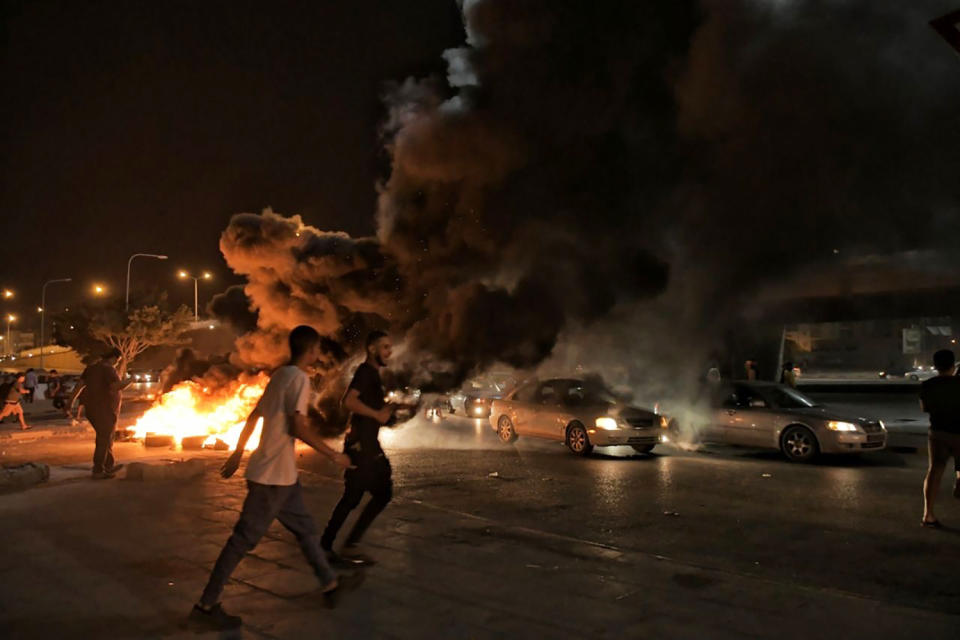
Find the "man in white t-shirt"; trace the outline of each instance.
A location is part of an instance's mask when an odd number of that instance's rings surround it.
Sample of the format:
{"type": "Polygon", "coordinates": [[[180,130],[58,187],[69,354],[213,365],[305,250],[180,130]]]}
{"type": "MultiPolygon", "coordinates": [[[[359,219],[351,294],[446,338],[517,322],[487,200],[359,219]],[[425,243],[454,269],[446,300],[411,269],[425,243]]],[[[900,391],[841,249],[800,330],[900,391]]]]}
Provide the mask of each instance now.
{"type": "Polygon", "coordinates": [[[327,562],[314,521],[304,505],[295,458],[295,440],[300,439],[344,468],[352,466],[349,457],[328,447],[311,427],[307,419],[311,390],[306,370],[321,357],[319,334],[310,326],[299,326],[291,331],[289,338],[291,357],[289,364],[275,370],[261,398],[248,418],[238,441],[237,448],[223,466],[221,473],[225,478],[232,476],[239,466],[245,446],[259,419],[263,420],[260,443],[248,461],[246,473],[248,491],[239,520],[216,562],[207,585],[190,615],[190,620],[208,628],[217,630],[236,628],[241,624],[241,617],[228,615],[218,602],[226,582],[246,553],[253,549],[276,518],[295,535],[304,554],[321,580],[323,594],[330,594],[359,580],[361,576],[336,576],[327,562]]]}

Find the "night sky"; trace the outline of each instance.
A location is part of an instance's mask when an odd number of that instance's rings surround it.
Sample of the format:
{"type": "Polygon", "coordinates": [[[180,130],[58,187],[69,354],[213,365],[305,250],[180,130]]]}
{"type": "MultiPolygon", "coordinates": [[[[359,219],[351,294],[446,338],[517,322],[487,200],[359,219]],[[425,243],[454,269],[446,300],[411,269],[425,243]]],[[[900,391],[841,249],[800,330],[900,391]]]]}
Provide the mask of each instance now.
{"type": "Polygon", "coordinates": [[[19,300],[3,309],[23,313],[39,304],[41,285],[46,278],[72,277],[75,283],[48,288],[48,309],[85,294],[91,282],[100,281],[122,296],[128,255],[137,252],[166,253],[170,261],[135,260],[132,286],[167,286],[173,301],[192,304],[192,287],[174,278],[177,268],[213,270],[218,280],[206,288],[205,300],[234,281],[216,246],[231,215],[271,207],[284,213],[301,213],[309,224],[361,235],[374,232],[375,184],[389,168],[377,130],[386,113],[381,100],[385,82],[445,71],[440,52],[464,41],[462,18],[452,0],[379,1],[358,12],[356,3],[206,2],[4,2],[3,101],[2,210],[5,244],[0,286],[15,289],[19,300]]]}

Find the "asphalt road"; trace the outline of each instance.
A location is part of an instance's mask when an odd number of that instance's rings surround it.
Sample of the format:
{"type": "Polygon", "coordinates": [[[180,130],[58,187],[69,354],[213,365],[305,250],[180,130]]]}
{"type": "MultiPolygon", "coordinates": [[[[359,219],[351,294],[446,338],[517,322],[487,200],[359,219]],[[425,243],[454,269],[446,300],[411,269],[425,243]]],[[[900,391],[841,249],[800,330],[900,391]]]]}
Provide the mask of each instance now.
{"type": "MultiPolygon", "coordinates": [[[[835,590],[888,603],[960,614],[960,591],[956,584],[956,567],[960,565],[960,502],[952,498],[945,480],[940,517],[949,528],[937,532],[920,527],[920,491],[926,463],[925,452],[876,452],[868,455],[826,458],[808,466],[789,463],[777,453],[727,448],[682,451],[661,444],[651,455],[637,455],[628,447],[579,459],[559,444],[522,438],[513,445],[501,445],[485,422],[454,418],[435,424],[417,420],[385,436],[399,494],[454,513],[465,513],[507,526],[527,527],[579,540],[740,574],[746,574],[822,590],[835,590]]],[[[313,459],[308,453],[303,462],[308,470],[313,459]]]]}

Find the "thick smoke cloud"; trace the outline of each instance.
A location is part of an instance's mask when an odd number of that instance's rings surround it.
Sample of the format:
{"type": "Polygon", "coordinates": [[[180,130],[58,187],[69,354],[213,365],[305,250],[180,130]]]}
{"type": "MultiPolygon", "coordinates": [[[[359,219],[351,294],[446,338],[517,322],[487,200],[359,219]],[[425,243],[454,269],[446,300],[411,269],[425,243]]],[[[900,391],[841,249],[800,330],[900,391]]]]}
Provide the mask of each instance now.
{"type": "MultiPolygon", "coordinates": [[[[389,328],[400,342],[399,367],[417,383],[445,387],[497,361],[525,369],[547,360],[559,366],[618,363],[634,383],[654,368],[661,378],[686,375],[743,317],[762,313],[754,297],[758,289],[840,255],[934,246],[958,235],[960,192],[957,152],[960,147],[960,68],[925,23],[948,8],[933,0],[909,3],[856,0],[724,0],[602,3],[463,1],[468,42],[446,53],[448,78],[407,79],[388,87],[383,135],[391,171],[380,185],[375,237],[359,239],[306,226],[298,216],[235,215],[220,244],[230,268],[249,278],[244,290],[258,328],[238,341],[238,358],[248,365],[273,366],[284,358],[283,333],[296,324],[311,323],[347,353],[354,353],[369,327],[389,328]]],[[[341,354],[331,357],[330,367],[342,367],[341,354]]]]}

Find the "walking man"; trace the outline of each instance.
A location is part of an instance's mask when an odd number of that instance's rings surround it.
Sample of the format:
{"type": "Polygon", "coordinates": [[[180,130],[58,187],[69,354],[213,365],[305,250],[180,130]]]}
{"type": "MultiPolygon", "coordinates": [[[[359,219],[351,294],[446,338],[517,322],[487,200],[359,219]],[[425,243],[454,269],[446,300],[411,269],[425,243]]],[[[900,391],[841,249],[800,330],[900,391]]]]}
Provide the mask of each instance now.
{"type": "Polygon", "coordinates": [[[366,359],[357,369],[344,397],[344,407],[352,412],[350,428],[345,438],[344,451],[355,467],[346,471],[344,494],[334,509],[320,542],[331,560],[341,560],[332,549],[336,536],[350,512],[358,506],[365,492],[371,493],[371,499],[361,513],[343,545],[343,557],[355,564],[372,564],[374,560],[359,551],[358,544],[365,531],[392,498],[391,466],[379,443],[378,434],[380,427],[389,421],[394,407],[385,403],[385,394],[379,373],[392,354],[392,344],[388,335],[381,331],[372,331],[366,339],[366,359]]]}
{"type": "MultiPolygon", "coordinates": [[[[947,461],[953,456],[955,463],[960,457],[960,378],[954,375],[956,364],[954,353],[948,349],[935,352],[933,360],[938,375],[923,382],[921,386],[920,399],[922,410],[930,415],[930,428],[928,438],[929,466],[924,483],[924,512],[922,520],[923,526],[937,528],[941,526],[935,515],[934,506],[947,461]]],[[[960,471],[955,479],[954,496],[960,498],[960,471]]]]}
{"type": "Polygon", "coordinates": [[[350,466],[349,458],[327,446],[309,424],[307,416],[312,388],[306,371],[321,357],[320,336],[311,326],[297,326],[289,334],[290,362],[274,371],[259,402],[249,416],[239,438],[236,449],[223,466],[221,473],[227,479],[239,468],[245,446],[259,419],[263,421],[259,445],[249,459],[246,472],[248,493],[233,532],[219,556],[200,599],[191,612],[190,620],[208,629],[219,630],[237,628],[242,618],[226,614],[219,602],[225,584],[246,553],[253,549],[275,519],[295,535],[305,556],[319,579],[324,595],[357,584],[362,576],[337,576],[331,569],[320,545],[315,524],[304,503],[296,465],[295,439],[299,439],[345,468],[350,466]]]}
{"type": "Polygon", "coordinates": [[[118,418],[121,400],[122,384],[116,370],[116,365],[121,355],[120,349],[112,348],[99,361],[87,367],[81,375],[81,380],[71,400],[71,406],[78,397],[85,408],[87,417],[94,429],[96,434],[92,474],[93,479],[109,479],[114,477],[116,473],[124,465],[116,463],[112,450],[112,446],[118,418]]]}

